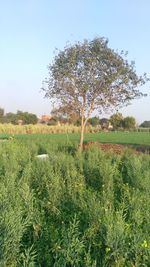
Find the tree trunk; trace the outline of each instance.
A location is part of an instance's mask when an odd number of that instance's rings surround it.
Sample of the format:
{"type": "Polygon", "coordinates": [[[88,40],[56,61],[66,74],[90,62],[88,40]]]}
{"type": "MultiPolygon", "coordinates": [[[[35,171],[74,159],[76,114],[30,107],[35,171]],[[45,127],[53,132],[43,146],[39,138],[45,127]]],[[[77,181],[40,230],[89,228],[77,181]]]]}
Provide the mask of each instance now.
{"type": "Polygon", "coordinates": [[[84,132],[85,126],[83,122],[81,125],[80,141],[79,150],[82,151],[83,149],[83,144],[84,136],[84,132]]]}
{"type": "Polygon", "coordinates": [[[82,152],[83,148],[84,133],[86,124],[87,124],[87,122],[90,117],[92,110],[92,105],[88,113],[88,115],[86,119],[85,116],[85,106],[86,108],[85,103],[85,99],[83,99],[84,106],[83,106],[81,114],[82,114],[81,119],[81,127],[80,138],[79,151],[82,152]]]}

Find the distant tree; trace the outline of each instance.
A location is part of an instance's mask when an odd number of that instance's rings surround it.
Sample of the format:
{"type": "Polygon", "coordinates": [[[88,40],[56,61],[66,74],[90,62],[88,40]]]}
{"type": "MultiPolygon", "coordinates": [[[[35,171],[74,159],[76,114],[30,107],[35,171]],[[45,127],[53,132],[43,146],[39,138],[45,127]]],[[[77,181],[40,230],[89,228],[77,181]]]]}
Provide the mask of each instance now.
{"type": "Polygon", "coordinates": [[[97,116],[90,118],[88,122],[89,122],[89,125],[90,123],[93,127],[96,126],[100,125],[100,121],[99,117],[95,117],[97,116]]]}
{"type": "Polygon", "coordinates": [[[37,116],[34,114],[26,112],[18,111],[17,112],[16,117],[18,122],[18,120],[21,120],[23,121],[23,124],[36,124],[38,120],[37,116]]]}
{"type": "Polygon", "coordinates": [[[139,126],[145,128],[150,128],[150,121],[145,121],[139,126]]]}
{"type": "Polygon", "coordinates": [[[49,76],[47,80],[45,80],[46,87],[44,89],[46,98],[47,96],[52,101],[57,99],[57,106],[65,108],[67,113],[76,112],[80,115],[81,121],[80,150],[82,150],[85,127],[94,110],[101,112],[111,110],[128,104],[133,99],[144,95],[137,89],[137,86],[142,85],[147,81],[146,75],[142,76],[137,75],[134,68],[134,61],[130,65],[125,58],[127,54],[123,52],[119,53],[108,47],[108,40],[104,38],[96,38],[91,41],[86,40],[82,43],[79,42],[73,45],[65,47],[63,51],[59,51],[55,57],[53,63],[49,65],[49,76]]]}
{"type": "MultiPolygon", "coordinates": [[[[18,113],[15,113],[9,112],[4,115],[1,117],[0,118],[0,122],[5,123],[19,124],[17,123],[22,120],[23,124],[36,124],[38,120],[37,116],[34,114],[26,112],[18,111],[16,112],[18,113]]],[[[3,114],[5,113],[0,113],[3,114]]]]}
{"type": "Polygon", "coordinates": [[[109,119],[105,118],[101,118],[103,119],[100,119],[100,124],[102,129],[108,129],[110,123],[109,119]]]}
{"type": "Polygon", "coordinates": [[[128,129],[134,129],[136,126],[136,122],[135,118],[131,116],[132,117],[128,116],[124,118],[122,124],[123,128],[128,129]]]}
{"type": "Polygon", "coordinates": [[[17,124],[17,115],[15,113],[10,112],[6,113],[6,115],[4,117],[4,121],[2,122],[7,123],[17,124]]]}
{"type": "Polygon", "coordinates": [[[1,119],[4,115],[4,109],[2,108],[0,108],[0,117],[1,119]]]}
{"type": "Polygon", "coordinates": [[[123,119],[124,119],[122,114],[120,113],[115,113],[117,114],[113,114],[110,118],[110,121],[113,127],[113,129],[117,129],[122,127],[123,125],[123,119]]]}
{"type": "Polygon", "coordinates": [[[3,123],[4,121],[4,109],[2,108],[0,108],[0,123],[3,123]]]}

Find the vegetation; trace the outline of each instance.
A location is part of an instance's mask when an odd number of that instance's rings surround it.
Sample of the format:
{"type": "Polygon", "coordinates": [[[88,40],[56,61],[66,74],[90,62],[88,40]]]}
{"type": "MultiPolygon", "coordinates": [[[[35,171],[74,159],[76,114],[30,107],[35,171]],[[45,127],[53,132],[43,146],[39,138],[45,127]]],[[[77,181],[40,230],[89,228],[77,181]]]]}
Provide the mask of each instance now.
{"type": "Polygon", "coordinates": [[[136,121],[134,117],[128,116],[124,118],[123,121],[123,128],[126,129],[130,129],[128,130],[133,129],[136,127],[136,121]]]}
{"type": "Polygon", "coordinates": [[[117,114],[113,114],[110,118],[110,121],[112,125],[114,130],[123,129],[128,130],[135,129],[136,127],[136,122],[135,118],[131,116],[123,117],[124,116],[120,113],[115,113],[117,114]]]}
{"type": "MultiPolygon", "coordinates": [[[[0,133],[11,134],[26,134],[47,133],[78,133],[80,132],[80,128],[79,126],[64,124],[66,125],[46,125],[42,124],[32,125],[22,125],[4,124],[0,124],[0,133]]],[[[89,125],[89,126],[86,127],[86,132],[95,132],[99,131],[99,129],[95,127],[93,127],[89,125]]]]}
{"type": "Polygon", "coordinates": [[[9,141],[0,143],[0,256],[0,266],[19,267],[25,266],[40,267],[62,266],[71,267],[92,267],[106,266],[110,267],[143,266],[149,266],[150,258],[150,238],[149,234],[150,222],[150,157],[143,154],[137,156],[128,151],[120,155],[112,153],[105,153],[95,147],[85,151],[81,155],[78,151],[76,145],[71,142],[65,142],[61,138],[54,142],[54,135],[50,138],[33,139],[27,134],[28,139],[10,139],[9,141]],[[36,155],[48,152],[49,160],[39,160],[36,155]]]}
{"type": "Polygon", "coordinates": [[[112,125],[115,130],[121,128],[123,124],[123,115],[120,113],[115,113],[117,114],[113,114],[110,118],[110,121],[112,125]]]}
{"type": "Polygon", "coordinates": [[[130,130],[135,128],[136,122],[133,117],[123,118],[122,114],[118,113],[111,116],[110,120],[97,117],[90,118],[95,109],[102,111],[127,104],[134,98],[144,96],[136,87],[147,82],[146,75],[138,77],[134,68],[134,63],[128,63],[123,52],[119,54],[108,47],[108,41],[100,37],[90,42],[86,40],[82,43],[67,47],[55,57],[53,64],[49,66],[49,77],[45,91],[47,97],[54,98],[58,97],[60,106],[52,111],[54,116],[46,121],[49,125],[37,125],[37,115],[31,113],[19,111],[15,114],[11,112],[5,114],[4,109],[0,108],[0,228],[0,266],[5,267],[103,267],[150,266],[150,238],[149,234],[150,222],[150,157],[127,148],[118,150],[107,152],[102,151],[102,147],[85,145],[83,153],[79,153],[78,148],[83,149],[83,136],[86,131],[85,142],[96,141],[132,145],[150,145],[150,137],[148,133],[124,132],[99,132],[99,128],[108,129],[111,122],[115,130],[122,129],[130,130]],[[46,154],[47,158],[42,158],[42,154],[46,154]],[[59,125],[60,118],[64,125],[59,125]],[[80,146],[78,145],[80,137],[80,146]]]}
{"type": "MultiPolygon", "coordinates": [[[[81,127],[81,117],[72,112],[68,118],[65,113],[65,109],[62,107],[58,109],[53,109],[51,113],[51,117],[48,115],[45,116],[49,117],[46,121],[39,120],[39,124],[43,124],[44,126],[37,125],[36,127],[32,127],[32,125],[38,124],[38,119],[36,115],[28,112],[23,112],[18,110],[16,114],[11,112],[5,114],[4,109],[0,108],[0,133],[8,131],[8,133],[24,133],[28,132],[35,133],[35,129],[37,129],[37,133],[50,133],[59,131],[59,128],[61,133],[64,126],[64,132],[68,131],[71,132],[77,132],[82,128],[77,128],[73,126],[81,127]],[[30,125],[21,128],[19,127],[14,128],[11,124],[16,125],[30,125]],[[49,128],[45,125],[52,126],[59,126],[55,128],[49,128]]],[[[109,119],[103,118],[100,119],[97,115],[88,119],[88,123],[86,125],[85,132],[96,132],[99,130],[123,130],[121,129],[128,130],[132,130],[138,127],[137,126],[135,118],[131,116],[124,117],[120,112],[115,114],[111,115],[109,119]]],[[[142,128],[150,128],[149,125],[150,125],[149,121],[145,121],[139,126],[142,128]]]]}
{"type": "MultiPolygon", "coordinates": [[[[145,132],[141,131],[143,132],[112,132],[104,133],[106,132],[90,133],[86,133],[85,136],[85,143],[93,141],[94,142],[96,141],[102,143],[124,144],[135,145],[141,145],[150,146],[150,136],[149,132],[145,132]]],[[[39,133],[27,134],[4,134],[6,133],[0,134],[0,139],[27,139],[33,141],[36,139],[40,139],[41,143],[44,138],[48,142],[52,141],[58,143],[59,141],[71,143],[73,142],[73,144],[78,145],[79,139],[79,132],[77,133],[64,133],[60,133],[60,131],[56,132],[58,133],[47,134],[47,133],[43,134],[39,133]]]]}
{"type": "Polygon", "coordinates": [[[78,43],[66,47],[55,56],[53,63],[49,65],[49,78],[45,81],[47,86],[44,90],[46,94],[45,96],[50,98],[51,101],[59,98],[58,109],[63,109],[63,112],[67,114],[75,114],[79,116],[81,120],[80,150],[82,150],[83,140],[85,127],[94,110],[101,112],[104,111],[118,108],[128,104],[133,98],[144,96],[137,88],[137,86],[142,85],[147,81],[146,75],[142,76],[138,76],[135,71],[133,61],[131,64],[125,59],[126,53],[119,54],[112,49],[108,47],[108,40],[101,38],[97,38],[91,41],[86,40],[82,43],[78,43]]]}
{"type": "Polygon", "coordinates": [[[139,126],[145,128],[150,128],[150,121],[145,121],[139,126]]]}
{"type": "Polygon", "coordinates": [[[0,108],[0,120],[4,115],[4,109],[2,108],[0,108]]]}
{"type": "Polygon", "coordinates": [[[4,109],[0,108],[0,123],[11,123],[15,125],[20,123],[21,124],[36,124],[38,120],[37,116],[34,114],[27,112],[23,112],[18,110],[17,113],[14,113],[10,112],[5,114],[4,111],[4,109]]]}
{"type": "Polygon", "coordinates": [[[88,124],[90,124],[94,127],[95,126],[99,126],[100,125],[100,121],[99,117],[95,116],[96,117],[93,117],[88,120],[88,124]]]}

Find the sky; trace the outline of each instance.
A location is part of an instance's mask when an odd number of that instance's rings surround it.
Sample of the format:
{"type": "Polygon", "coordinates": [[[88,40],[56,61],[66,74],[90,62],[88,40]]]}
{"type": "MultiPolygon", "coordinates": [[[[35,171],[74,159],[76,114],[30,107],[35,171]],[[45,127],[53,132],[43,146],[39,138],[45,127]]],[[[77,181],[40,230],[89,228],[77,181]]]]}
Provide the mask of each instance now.
{"type": "MultiPolygon", "coordinates": [[[[123,50],[129,52],[128,57],[129,61],[134,60],[137,73],[140,75],[146,72],[150,77],[150,54],[149,50],[150,46],[150,0],[144,0],[73,0],[0,0],[0,107],[4,108],[5,112],[15,112],[19,110],[35,113],[39,116],[43,114],[49,114],[52,108],[50,100],[44,98],[44,94],[41,90],[42,82],[48,75],[47,65],[53,62],[55,48],[62,50],[68,41],[72,43],[86,39],[90,40],[96,37],[105,37],[109,39],[109,46],[114,49],[119,51],[123,50]]],[[[134,116],[139,123],[145,120],[150,120],[150,83],[148,83],[139,89],[144,93],[148,93],[147,97],[137,100],[132,101],[131,105],[120,110],[124,116],[134,116]]]]}

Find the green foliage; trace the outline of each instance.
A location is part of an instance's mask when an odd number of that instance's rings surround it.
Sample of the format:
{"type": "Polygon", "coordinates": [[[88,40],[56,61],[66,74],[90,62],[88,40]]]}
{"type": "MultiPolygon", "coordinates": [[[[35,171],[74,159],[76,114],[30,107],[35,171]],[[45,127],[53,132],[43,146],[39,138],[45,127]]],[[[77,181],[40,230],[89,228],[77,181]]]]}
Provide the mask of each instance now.
{"type": "Polygon", "coordinates": [[[0,120],[4,115],[4,109],[2,108],[0,108],[0,120]]]}
{"type": "Polygon", "coordinates": [[[80,235],[78,227],[79,222],[78,222],[75,217],[72,223],[71,221],[69,225],[66,230],[66,227],[63,227],[61,233],[61,237],[59,237],[59,240],[55,247],[54,247],[53,251],[55,255],[55,262],[54,266],[57,267],[62,266],[66,267],[67,266],[81,266],[81,265],[83,261],[82,256],[84,253],[84,245],[82,240],[80,240],[80,235]]]}
{"type": "Polygon", "coordinates": [[[136,121],[134,117],[128,117],[130,116],[126,117],[123,119],[123,123],[122,124],[123,128],[130,130],[135,128],[136,126],[136,121]]]}
{"type": "Polygon", "coordinates": [[[99,118],[95,116],[95,117],[90,118],[88,122],[90,124],[93,126],[98,126],[100,123],[100,119],[99,118]]]}
{"type": "Polygon", "coordinates": [[[3,122],[2,120],[3,123],[8,123],[17,124],[17,117],[15,113],[9,112],[8,114],[7,112],[3,118],[3,122]]]}
{"type": "Polygon", "coordinates": [[[145,128],[150,128],[150,121],[145,121],[139,126],[145,128]]]}
{"type": "Polygon", "coordinates": [[[45,93],[45,96],[55,103],[57,98],[57,110],[62,109],[64,113],[69,115],[76,114],[77,117],[81,118],[81,128],[80,149],[82,150],[85,126],[94,111],[101,112],[124,106],[130,103],[132,99],[143,96],[143,94],[139,91],[138,86],[145,84],[148,80],[145,73],[143,76],[138,76],[135,70],[134,62],[129,63],[126,58],[127,54],[122,51],[120,54],[112,49],[108,45],[108,39],[102,37],[100,38],[95,38],[90,41],[85,39],[82,43],[78,42],[72,45],[66,46],[63,50],[58,52],[53,61],[53,63],[48,66],[49,73],[48,79],[46,79],[44,84],[47,85],[43,89],[45,93]]]}
{"type": "MultiPolygon", "coordinates": [[[[150,136],[149,131],[143,131],[139,132],[139,128],[138,130],[130,132],[118,131],[112,132],[114,131],[108,132],[100,132],[96,133],[92,131],[92,133],[86,133],[85,136],[85,142],[96,141],[103,143],[109,143],[137,145],[150,146],[150,136]]],[[[62,142],[66,143],[70,142],[76,145],[79,141],[79,134],[74,132],[75,133],[65,133],[45,134],[38,133],[32,134],[4,134],[0,134],[0,139],[7,139],[11,138],[28,140],[30,142],[34,141],[33,142],[33,146],[35,146],[35,140],[39,140],[37,141],[41,143],[42,146],[43,140],[43,139],[49,143],[49,142],[58,143],[62,142]]]]}
{"type": "Polygon", "coordinates": [[[27,112],[17,111],[16,117],[18,122],[18,120],[21,120],[23,121],[23,124],[36,124],[38,120],[37,116],[34,114],[27,112]]]}
{"type": "MultiPolygon", "coordinates": [[[[4,116],[4,112],[2,117],[0,114],[0,122],[3,123],[11,123],[16,125],[20,120],[22,124],[36,124],[38,120],[38,119],[36,115],[31,113],[19,111],[16,112],[18,113],[11,113],[13,112],[6,113],[4,116]]],[[[0,112],[2,113],[1,109],[0,112]]]]}
{"type": "Polygon", "coordinates": [[[21,253],[20,258],[20,267],[35,267],[37,266],[36,261],[36,257],[37,257],[36,253],[33,249],[33,246],[29,247],[30,248],[23,250],[25,251],[21,253]]]}
{"type": "Polygon", "coordinates": [[[128,116],[124,118],[122,114],[121,113],[117,113],[115,114],[110,117],[110,121],[112,125],[114,130],[116,130],[122,128],[128,130],[130,130],[135,129],[136,125],[136,121],[134,117],[130,116],[128,116]]]}
{"type": "Polygon", "coordinates": [[[116,155],[112,153],[105,153],[95,147],[81,153],[77,151],[75,144],[59,137],[56,144],[54,137],[48,138],[41,138],[11,139],[5,142],[0,143],[0,266],[17,267],[59,267],[63,266],[70,267],[101,267],[149,266],[150,259],[150,238],[149,234],[150,224],[150,157],[142,154],[136,155],[127,150],[121,155],[116,155]],[[49,154],[49,159],[41,160],[36,157],[39,152],[49,154]]]}
{"type": "Polygon", "coordinates": [[[110,121],[112,125],[115,130],[121,128],[123,125],[123,115],[121,113],[117,113],[115,114],[110,117],[110,121]]]}

